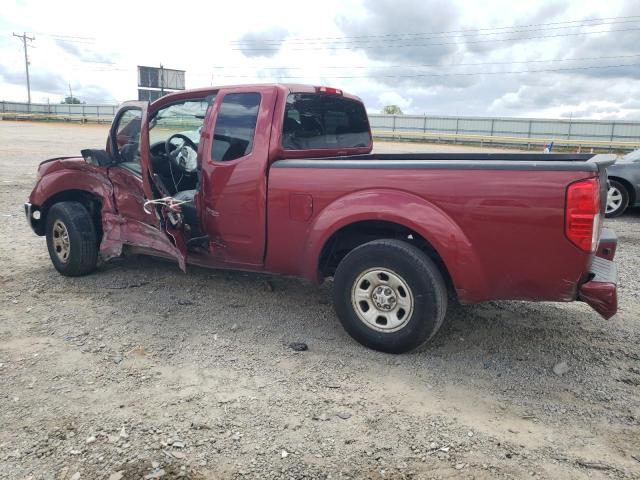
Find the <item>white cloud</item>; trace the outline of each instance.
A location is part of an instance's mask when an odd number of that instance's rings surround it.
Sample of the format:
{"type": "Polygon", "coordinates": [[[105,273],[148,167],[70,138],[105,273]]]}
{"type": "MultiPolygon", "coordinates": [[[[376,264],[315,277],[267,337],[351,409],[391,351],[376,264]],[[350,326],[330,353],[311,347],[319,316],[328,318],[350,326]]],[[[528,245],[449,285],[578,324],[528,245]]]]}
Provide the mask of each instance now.
{"type": "Polygon", "coordinates": [[[9,100],[25,100],[23,57],[20,41],[10,35],[14,31],[33,33],[36,38],[30,53],[34,101],[58,101],[68,94],[69,85],[83,100],[117,102],[137,97],[136,65],[159,65],[186,70],[186,87],[276,81],[337,86],[362,97],[370,111],[379,111],[385,104],[396,103],[408,113],[533,116],[571,112],[598,117],[640,118],[640,106],[628,103],[629,98],[640,98],[639,67],[550,72],[534,72],[559,67],[586,65],[640,64],[640,57],[622,57],[634,54],[640,23],[632,15],[640,15],[640,3],[621,0],[600,1],[592,0],[543,0],[539,2],[436,0],[407,1],[329,0],[318,3],[289,0],[270,2],[239,0],[221,10],[219,3],[183,0],[178,9],[159,8],[157,3],[111,0],[108,7],[90,8],[85,0],[5,0],[0,18],[0,97],[9,100]],[[628,29],[622,32],[559,36],[564,33],[579,33],[581,29],[563,29],[557,22],[620,16],[625,24],[593,27],[588,30],[628,29]],[[494,41],[505,36],[485,29],[509,26],[519,27],[518,41],[494,41]],[[611,56],[622,58],[574,62],[539,62],[543,60],[611,56]],[[413,33],[446,31],[454,33],[417,36],[413,33]],[[534,70],[530,73],[500,73],[534,70]]]}

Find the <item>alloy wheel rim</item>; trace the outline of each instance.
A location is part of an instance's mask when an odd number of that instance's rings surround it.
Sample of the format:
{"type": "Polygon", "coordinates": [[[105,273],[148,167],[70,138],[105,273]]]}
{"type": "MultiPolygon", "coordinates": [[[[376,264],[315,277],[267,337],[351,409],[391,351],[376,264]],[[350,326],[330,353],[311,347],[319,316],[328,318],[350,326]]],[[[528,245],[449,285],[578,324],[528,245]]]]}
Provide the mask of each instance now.
{"type": "Polygon", "coordinates": [[[65,263],[68,261],[70,253],[70,240],[68,231],[66,226],[61,220],[56,220],[53,226],[52,237],[52,241],[56,255],[61,262],[65,263]]]}
{"type": "Polygon", "coordinates": [[[351,295],[352,305],[359,319],[368,327],[377,331],[389,333],[402,329],[409,321],[414,308],[414,298],[411,290],[405,280],[395,272],[387,268],[376,267],[367,270],[359,275],[353,285],[351,295]]]}
{"type": "Polygon", "coordinates": [[[606,213],[611,213],[619,209],[622,203],[622,192],[617,188],[611,185],[608,190],[607,196],[606,213]]]}

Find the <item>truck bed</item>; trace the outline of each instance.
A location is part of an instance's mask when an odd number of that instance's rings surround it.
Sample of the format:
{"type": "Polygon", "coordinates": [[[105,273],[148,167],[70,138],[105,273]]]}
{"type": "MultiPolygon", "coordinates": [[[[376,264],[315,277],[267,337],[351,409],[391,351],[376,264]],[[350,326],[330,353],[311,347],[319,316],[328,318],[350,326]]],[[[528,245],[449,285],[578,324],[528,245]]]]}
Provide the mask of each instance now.
{"type": "Polygon", "coordinates": [[[312,249],[326,241],[322,234],[348,224],[370,219],[373,211],[378,221],[399,222],[426,240],[450,266],[450,272],[460,300],[467,303],[499,299],[568,301],[576,299],[578,287],[590,265],[592,256],[576,248],[565,236],[565,206],[567,185],[591,177],[600,177],[602,209],[606,198],[606,167],[615,161],[615,155],[565,154],[402,153],[398,154],[373,154],[337,157],[280,160],[273,163],[268,182],[268,238],[276,239],[268,247],[267,270],[276,265],[287,274],[304,275],[317,265],[301,268],[312,249]]]}

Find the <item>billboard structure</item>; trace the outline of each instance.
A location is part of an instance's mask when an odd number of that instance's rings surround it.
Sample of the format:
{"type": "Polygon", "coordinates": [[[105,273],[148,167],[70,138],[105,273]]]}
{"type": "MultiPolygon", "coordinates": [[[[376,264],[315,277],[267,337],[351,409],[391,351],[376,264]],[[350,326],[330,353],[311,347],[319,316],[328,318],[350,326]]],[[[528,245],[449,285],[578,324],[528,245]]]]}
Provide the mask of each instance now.
{"type": "Polygon", "coordinates": [[[160,67],[138,66],[138,100],[153,101],[168,93],[181,90],[185,90],[185,70],[168,69],[160,65],[160,67]]]}

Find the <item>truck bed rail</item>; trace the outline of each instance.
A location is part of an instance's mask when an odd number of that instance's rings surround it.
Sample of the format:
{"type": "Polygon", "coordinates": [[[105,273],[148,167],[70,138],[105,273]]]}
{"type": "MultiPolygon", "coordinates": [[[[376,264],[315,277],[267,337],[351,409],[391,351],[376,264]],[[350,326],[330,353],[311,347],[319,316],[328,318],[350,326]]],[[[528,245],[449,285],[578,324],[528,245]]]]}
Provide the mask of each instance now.
{"type": "Polygon", "coordinates": [[[304,168],[379,169],[449,169],[472,170],[531,170],[554,171],[575,171],[598,172],[615,163],[617,157],[612,154],[553,154],[531,153],[516,154],[500,153],[404,153],[402,154],[374,154],[303,159],[278,160],[272,164],[272,168],[304,168]]]}

